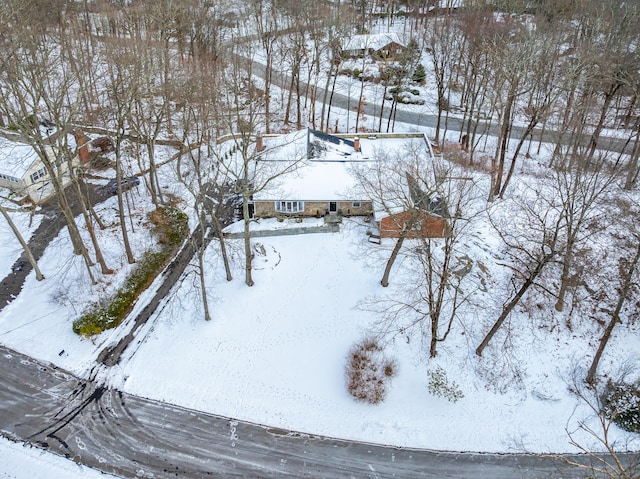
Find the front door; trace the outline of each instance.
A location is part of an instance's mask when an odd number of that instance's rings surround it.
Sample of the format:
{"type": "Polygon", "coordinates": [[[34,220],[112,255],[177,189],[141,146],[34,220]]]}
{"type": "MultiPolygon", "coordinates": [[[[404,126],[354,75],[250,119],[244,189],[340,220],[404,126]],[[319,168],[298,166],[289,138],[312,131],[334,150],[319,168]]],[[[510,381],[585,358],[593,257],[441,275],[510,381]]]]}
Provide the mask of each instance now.
{"type": "Polygon", "coordinates": [[[333,202],[329,202],[329,213],[336,213],[337,211],[337,202],[331,201],[333,202]]]}

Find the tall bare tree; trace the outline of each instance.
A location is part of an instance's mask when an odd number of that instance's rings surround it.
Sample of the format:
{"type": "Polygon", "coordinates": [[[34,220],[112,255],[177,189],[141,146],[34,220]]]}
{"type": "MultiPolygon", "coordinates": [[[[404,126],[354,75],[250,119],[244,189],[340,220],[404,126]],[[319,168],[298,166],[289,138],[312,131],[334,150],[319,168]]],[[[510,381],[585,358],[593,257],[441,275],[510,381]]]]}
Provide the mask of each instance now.
{"type": "Polygon", "coordinates": [[[510,214],[509,218],[499,221],[492,219],[492,224],[505,246],[505,254],[512,261],[506,266],[513,270],[511,282],[513,288],[503,306],[501,313],[476,349],[476,355],[482,356],[483,351],[502,326],[509,315],[520,302],[529,289],[536,285],[542,273],[556,256],[558,252],[558,239],[562,225],[558,205],[553,198],[549,201],[544,199],[544,195],[540,196],[539,192],[529,191],[522,198],[510,200],[510,214]],[[526,196],[538,197],[535,200],[526,196]]]}
{"type": "Polygon", "coordinates": [[[225,73],[226,95],[225,102],[230,114],[223,119],[233,133],[232,138],[234,146],[230,155],[220,165],[228,179],[235,185],[235,190],[242,198],[243,239],[245,258],[245,283],[249,286],[253,286],[252,263],[253,256],[250,227],[253,217],[250,206],[254,195],[273,185],[278,178],[296,170],[300,163],[306,156],[306,146],[294,152],[293,156],[282,154],[283,157],[269,158],[277,161],[264,161],[266,152],[258,150],[256,140],[263,126],[264,98],[254,84],[253,69],[255,65],[254,56],[250,46],[243,46],[242,57],[237,53],[225,73]]]}
{"type": "Polygon", "coordinates": [[[460,242],[463,232],[477,213],[479,192],[471,180],[442,160],[428,158],[423,145],[411,144],[395,157],[380,156],[374,164],[356,169],[360,185],[379,208],[397,223],[398,238],[387,262],[381,282],[382,286],[388,286],[390,269],[403,248],[405,256],[418,265],[412,276],[403,283],[404,296],[383,300],[376,299],[364,306],[381,315],[380,324],[383,332],[389,334],[404,334],[417,330],[429,341],[429,356],[436,357],[438,343],[446,340],[460,311],[468,301],[474,288],[470,285],[468,276],[474,262],[462,252],[460,242]],[[432,222],[433,226],[428,226],[432,217],[439,217],[447,221],[443,231],[433,231],[441,222],[432,222]]]}
{"type": "Polygon", "coordinates": [[[4,206],[0,204],[0,212],[7,222],[15,237],[18,239],[29,262],[33,268],[36,274],[36,278],[39,282],[45,278],[41,271],[37,262],[31,251],[30,247],[13,221],[11,217],[4,206]]]}

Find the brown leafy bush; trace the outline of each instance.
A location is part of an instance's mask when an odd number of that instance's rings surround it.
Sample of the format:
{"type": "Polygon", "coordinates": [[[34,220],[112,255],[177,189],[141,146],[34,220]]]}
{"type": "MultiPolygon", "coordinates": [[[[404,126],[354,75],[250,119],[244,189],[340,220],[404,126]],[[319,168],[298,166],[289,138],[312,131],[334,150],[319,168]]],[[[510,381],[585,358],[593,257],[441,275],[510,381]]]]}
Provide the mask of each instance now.
{"type": "Polygon", "coordinates": [[[384,400],[390,379],[396,375],[396,363],[385,356],[383,350],[374,338],[365,338],[353,346],[349,352],[346,370],[347,388],[349,392],[356,400],[376,404],[384,400]]]}

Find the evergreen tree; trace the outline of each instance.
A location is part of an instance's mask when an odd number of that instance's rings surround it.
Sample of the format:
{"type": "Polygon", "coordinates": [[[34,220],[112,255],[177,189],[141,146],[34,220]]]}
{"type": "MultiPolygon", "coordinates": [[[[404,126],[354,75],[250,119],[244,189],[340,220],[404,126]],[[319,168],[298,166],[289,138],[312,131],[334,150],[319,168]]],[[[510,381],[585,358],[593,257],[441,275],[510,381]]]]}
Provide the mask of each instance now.
{"type": "Polygon", "coordinates": [[[419,63],[416,68],[412,76],[412,80],[416,83],[423,85],[425,84],[426,76],[426,72],[424,66],[420,63],[419,63]]]}

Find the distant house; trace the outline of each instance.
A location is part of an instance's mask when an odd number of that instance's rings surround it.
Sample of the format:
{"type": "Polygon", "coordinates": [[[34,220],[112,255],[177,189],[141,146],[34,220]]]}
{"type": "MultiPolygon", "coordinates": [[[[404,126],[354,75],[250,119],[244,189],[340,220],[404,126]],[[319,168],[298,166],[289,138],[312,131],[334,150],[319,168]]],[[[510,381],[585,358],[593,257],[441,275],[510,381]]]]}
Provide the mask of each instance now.
{"type": "MultiPolygon", "coordinates": [[[[36,204],[43,202],[54,194],[50,179],[49,174],[40,157],[32,146],[19,141],[9,139],[4,136],[0,136],[0,188],[5,188],[17,195],[36,204]]],[[[69,180],[68,169],[68,163],[63,163],[60,168],[63,175],[63,183],[67,184],[69,180]]],[[[47,155],[54,159],[56,156],[52,146],[47,145],[44,148],[47,155]]]]}
{"type": "Polygon", "coordinates": [[[371,34],[355,35],[348,39],[341,47],[343,57],[350,58],[361,58],[367,56],[371,56],[372,58],[387,61],[391,61],[395,60],[406,51],[407,47],[400,39],[397,33],[385,33],[381,34],[371,34]]]}

